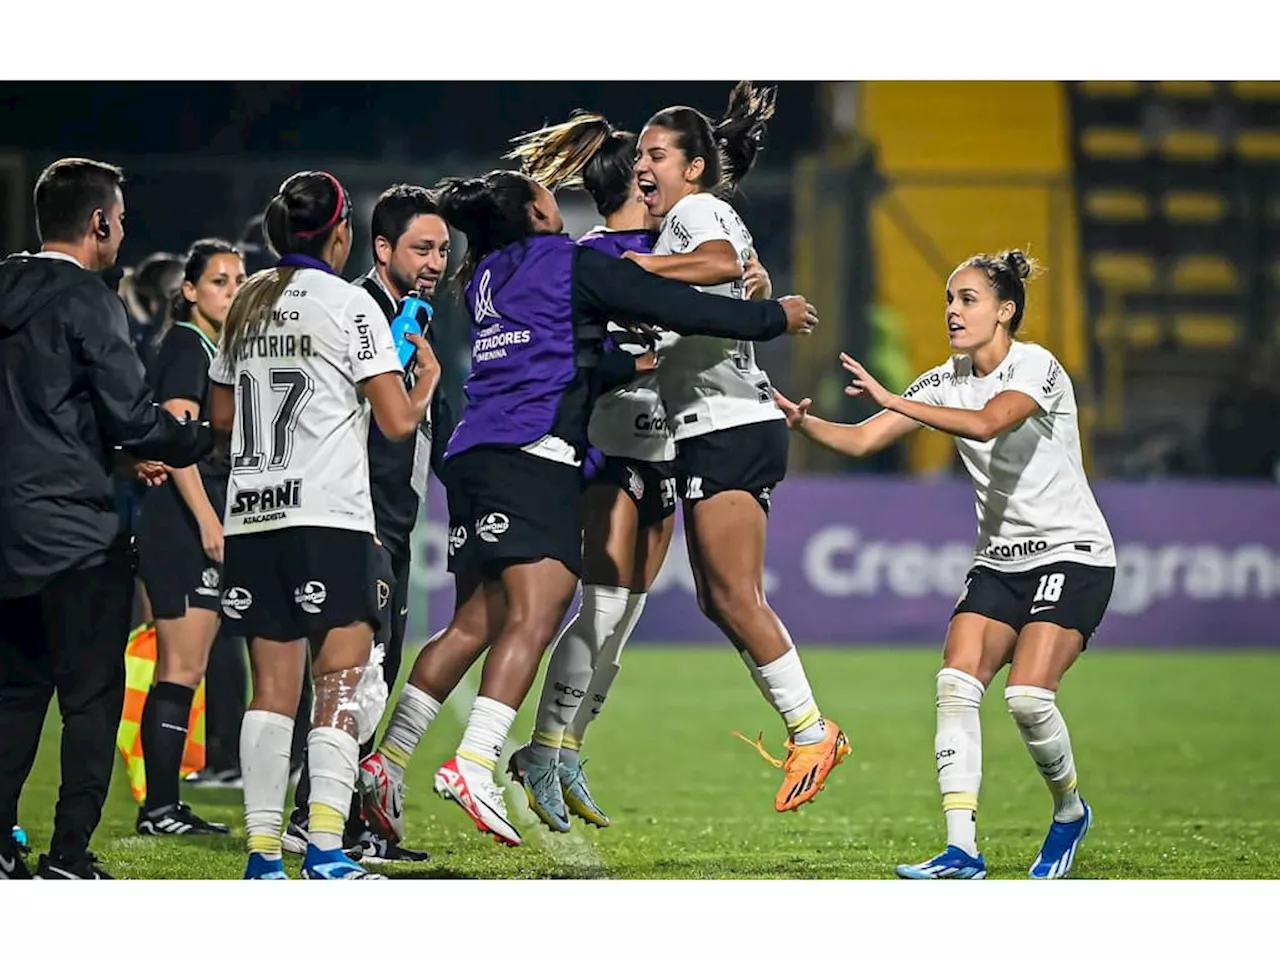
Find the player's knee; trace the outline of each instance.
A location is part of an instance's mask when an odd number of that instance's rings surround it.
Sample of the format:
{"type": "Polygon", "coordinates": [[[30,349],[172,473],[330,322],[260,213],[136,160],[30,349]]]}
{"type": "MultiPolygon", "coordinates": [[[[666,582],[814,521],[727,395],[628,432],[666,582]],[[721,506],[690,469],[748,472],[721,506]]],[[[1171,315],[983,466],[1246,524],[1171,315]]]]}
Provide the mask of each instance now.
{"type": "Polygon", "coordinates": [[[381,648],[375,648],[369,662],[360,666],[316,675],[314,679],[314,692],[313,725],[317,727],[329,727],[345,731],[359,743],[373,736],[386,705],[388,690],[382,671],[381,648]]]}
{"type": "Polygon", "coordinates": [[[939,711],[954,711],[979,708],[985,692],[985,687],[977,678],[963,671],[949,667],[942,667],[936,677],[936,705],[939,711]]]}
{"type": "Polygon", "coordinates": [[[1005,697],[1010,715],[1019,726],[1028,727],[1043,723],[1051,717],[1055,708],[1056,694],[1052,691],[1034,686],[1010,686],[1005,689],[1005,697]]]}

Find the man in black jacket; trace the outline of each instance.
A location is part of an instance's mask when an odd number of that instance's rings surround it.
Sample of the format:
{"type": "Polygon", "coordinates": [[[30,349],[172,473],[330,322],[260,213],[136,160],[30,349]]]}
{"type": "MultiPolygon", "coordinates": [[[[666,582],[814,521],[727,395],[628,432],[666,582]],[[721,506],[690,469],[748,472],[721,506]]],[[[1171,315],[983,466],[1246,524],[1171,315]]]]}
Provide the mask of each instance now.
{"type": "MultiPolygon", "coordinates": [[[[49,701],[56,689],[62,720],[62,781],[49,854],[41,857],[38,876],[53,879],[108,879],[87,848],[109,787],[124,692],[124,659],[133,589],[131,550],[114,507],[113,467],[120,454],[180,467],[195,463],[213,447],[208,425],[181,423],[153,403],[130,339],[124,306],[99,275],[113,267],[123,234],[122,174],[118,168],[91,160],[65,158],[44,170],[33,193],[42,252],[11,256],[0,265],[0,587],[0,825],[15,823],[19,796],[34,761],[49,701]]],[[[31,876],[10,840],[0,835],[0,871],[7,879],[31,876]]],[[[140,463],[138,472],[152,483],[164,480],[164,464],[140,463]]]]}
{"type": "MultiPolygon", "coordinates": [[[[389,613],[375,641],[385,649],[384,671],[388,687],[394,687],[401,664],[409,604],[410,540],[425,495],[428,467],[439,475],[446,444],[455,424],[444,389],[435,390],[428,419],[412,439],[398,442],[386,438],[371,419],[369,431],[369,455],[371,490],[377,536],[388,555],[393,581],[389,586],[389,613]]],[[[371,230],[375,266],[357,282],[367,290],[383,310],[389,323],[397,314],[402,300],[413,292],[431,300],[447,266],[450,242],[448,229],[429,190],[400,183],[382,192],[372,212],[371,230]]],[[[368,862],[427,860],[427,854],[404,849],[367,829],[360,816],[357,795],[347,829],[349,842],[360,845],[362,857],[368,862]]],[[[295,793],[295,806],[285,839],[290,849],[304,850],[310,777],[302,775],[295,793]]],[[[425,336],[434,349],[439,351],[432,326],[426,326],[425,336]]],[[[372,741],[362,745],[361,757],[371,752],[372,741]]]]}

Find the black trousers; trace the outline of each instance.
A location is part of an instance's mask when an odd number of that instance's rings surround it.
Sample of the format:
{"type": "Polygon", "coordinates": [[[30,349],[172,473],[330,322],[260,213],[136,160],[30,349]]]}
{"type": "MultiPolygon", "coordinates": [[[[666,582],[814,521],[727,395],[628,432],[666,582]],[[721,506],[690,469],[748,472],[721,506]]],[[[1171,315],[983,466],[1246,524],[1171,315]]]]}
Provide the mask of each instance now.
{"type": "Polygon", "coordinates": [[[0,600],[0,827],[6,832],[17,820],[18,799],[35,760],[50,700],[56,691],[62,721],[60,790],[50,854],[65,861],[81,859],[99,822],[112,775],[125,688],[125,657],[134,589],[133,568],[129,551],[123,546],[114,551],[104,565],[64,572],[32,596],[0,600]]]}
{"type": "MultiPolygon", "coordinates": [[[[384,614],[382,626],[374,640],[375,644],[383,646],[385,653],[383,668],[389,690],[393,692],[400,671],[406,630],[411,557],[408,550],[399,555],[389,550],[393,580],[389,602],[384,614]]],[[[305,811],[309,802],[309,766],[305,765],[295,790],[295,809],[305,811]]],[[[376,736],[360,746],[360,755],[363,759],[373,751],[376,736]]],[[[357,824],[359,805],[353,796],[352,812],[348,822],[349,828],[357,824]]],[[[300,712],[295,728],[295,742],[298,730],[309,731],[309,724],[300,712]]]]}

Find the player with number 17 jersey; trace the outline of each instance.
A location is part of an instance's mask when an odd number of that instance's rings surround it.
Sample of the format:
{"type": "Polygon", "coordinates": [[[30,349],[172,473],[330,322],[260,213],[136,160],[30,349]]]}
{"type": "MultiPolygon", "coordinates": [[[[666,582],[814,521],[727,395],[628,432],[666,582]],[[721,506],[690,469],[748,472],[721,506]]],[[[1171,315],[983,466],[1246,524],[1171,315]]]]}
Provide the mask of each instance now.
{"type": "Polygon", "coordinates": [[[297,272],[273,309],[285,323],[269,323],[241,344],[234,362],[220,353],[210,371],[211,379],[235,388],[237,413],[232,439],[232,465],[225,528],[226,537],[298,526],[323,527],[375,533],[370,493],[367,446],[370,410],[360,393],[359,382],[400,368],[384,314],[366,290],[318,269],[297,272]]]}

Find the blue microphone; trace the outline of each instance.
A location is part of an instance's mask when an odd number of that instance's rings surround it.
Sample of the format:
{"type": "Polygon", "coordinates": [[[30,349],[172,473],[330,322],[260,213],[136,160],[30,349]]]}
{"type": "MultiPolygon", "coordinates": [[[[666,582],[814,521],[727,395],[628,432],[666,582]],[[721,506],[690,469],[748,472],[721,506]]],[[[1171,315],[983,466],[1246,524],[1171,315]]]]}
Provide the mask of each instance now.
{"type": "Polygon", "coordinates": [[[414,291],[402,300],[399,312],[391,324],[391,334],[402,366],[407,370],[415,355],[416,346],[406,338],[406,334],[423,335],[423,331],[431,322],[433,315],[431,304],[414,291]]]}

